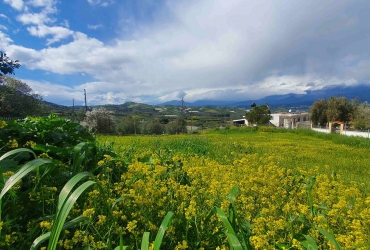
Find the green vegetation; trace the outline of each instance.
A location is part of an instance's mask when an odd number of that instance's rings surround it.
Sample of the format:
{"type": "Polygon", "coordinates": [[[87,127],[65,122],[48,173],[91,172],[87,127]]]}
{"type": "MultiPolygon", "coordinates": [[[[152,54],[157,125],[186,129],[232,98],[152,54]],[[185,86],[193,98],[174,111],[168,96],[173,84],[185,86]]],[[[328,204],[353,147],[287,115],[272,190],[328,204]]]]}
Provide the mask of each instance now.
{"type": "Polygon", "coordinates": [[[0,249],[61,249],[140,249],[213,249],[236,249],[297,248],[328,249],[331,244],[346,248],[366,249],[369,245],[370,214],[366,205],[369,201],[369,160],[367,156],[370,147],[368,139],[320,134],[310,131],[277,129],[270,127],[253,127],[220,129],[197,135],[155,136],[99,136],[97,141],[79,125],[54,116],[46,118],[0,123],[2,156],[0,160],[1,173],[0,180],[1,188],[0,249]]]}
{"type": "Polygon", "coordinates": [[[319,124],[323,125],[331,121],[349,122],[352,127],[361,129],[370,128],[370,109],[367,102],[360,104],[358,100],[356,99],[350,101],[345,97],[336,97],[332,96],[331,98],[327,100],[323,99],[315,101],[310,109],[310,118],[314,124],[319,124]]]}
{"type": "Polygon", "coordinates": [[[269,121],[271,118],[271,112],[268,106],[266,105],[261,105],[259,106],[254,106],[250,111],[246,113],[246,118],[250,123],[261,125],[269,123],[269,121]]]}

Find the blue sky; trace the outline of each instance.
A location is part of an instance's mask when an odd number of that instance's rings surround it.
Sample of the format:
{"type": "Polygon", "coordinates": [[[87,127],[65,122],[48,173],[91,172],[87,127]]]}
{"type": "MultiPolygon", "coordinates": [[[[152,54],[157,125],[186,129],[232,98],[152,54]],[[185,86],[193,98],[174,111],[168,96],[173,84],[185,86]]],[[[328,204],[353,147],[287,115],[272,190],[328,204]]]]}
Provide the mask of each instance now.
{"type": "Polygon", "coordinates": [[[84,0],[65,1],[49,0],[0,0],[0,50],[6,52],[11,58],[20,60],[22,67],[16,71],[15,77],[27,83],[47,101],[70,106],[73,98],[78,105],[83,103],[83,90],[87,89],[88,105],[119,103],[130,101],[154,104],[184,97],[189,102],[202,99],[231,100],[239,101],[260,98],[270,95],[293,93],[303,94],[308,90],[318,90],[330,85],[349,85],[370,84],[370,26],[370,0],[351,1],[347,0],[279,0],[227,0],[84,0]]]}

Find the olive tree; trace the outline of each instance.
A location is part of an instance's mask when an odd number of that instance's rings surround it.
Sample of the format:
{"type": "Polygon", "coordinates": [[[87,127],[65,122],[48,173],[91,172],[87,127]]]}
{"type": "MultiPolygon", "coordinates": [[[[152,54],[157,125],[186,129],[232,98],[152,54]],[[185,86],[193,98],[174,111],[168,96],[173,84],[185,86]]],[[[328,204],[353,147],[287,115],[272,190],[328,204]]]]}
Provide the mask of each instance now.
{"type": "Polygon", "coordinates": [[[261,125],[262,124],[266,124],[270,121],[271,117],[271,113],[269,107],[266,105],[261,105],[259,106],[254,106],[250,111],[246,113],[246,119],[250,122],[252,123],[261,125]]]}
{"type": "Polygon", "coordinates": [[[328,121],[327,116],[328,104],[327,100],[323,99],[322,99],[315,101],[312,106],[311,106],[309,111],[310,115],[310,118],[313,124],[326,124],[328,121]]]}

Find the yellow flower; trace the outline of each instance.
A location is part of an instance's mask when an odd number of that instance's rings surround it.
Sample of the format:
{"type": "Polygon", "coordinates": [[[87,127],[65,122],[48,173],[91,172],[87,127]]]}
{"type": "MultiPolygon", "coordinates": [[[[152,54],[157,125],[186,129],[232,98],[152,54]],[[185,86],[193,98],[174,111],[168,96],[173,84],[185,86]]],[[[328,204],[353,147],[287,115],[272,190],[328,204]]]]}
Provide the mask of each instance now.
{"type": "Polygon", "coordinates": [[[13,140],[9,140],[8,144],[10,144],[9,147],[12,148],[17,148],[18,147],[18,143],[14,138],[13,140]]]}
{"type": "Polygon", "coordinates": [[[0,122],[0,129],[6,127],[7,125],[7,123],[3,120],[1,121],[0,122]]]}
{"type": "Polygon", "coordinates": [[[87,217],[91,217],[90,218],[94,215],[95,211],[94,208],[89,208],[91,209],[87,209],[83,212],[83,216],[87,217]]]}
{"type": "Polygon", "coordinates": [[[99,225],[103,225],[104,224],[106,220],[106,216],[104,215],[98,215],[98,222],[95,224],[99,225]]]}
{"type": "Polygon", "coordinates": [[[31,141],[27,141],[24,145],[25,147],[29,147],[33,148],[36,144],[36,142],[31,141]]]}
{"type": "Polygon", "coordinates": [[[131,221],[130,221],[127,226],[126,228],[129,232],[133,232],[137,226],[137,221],[135,220],[131,221]]]}

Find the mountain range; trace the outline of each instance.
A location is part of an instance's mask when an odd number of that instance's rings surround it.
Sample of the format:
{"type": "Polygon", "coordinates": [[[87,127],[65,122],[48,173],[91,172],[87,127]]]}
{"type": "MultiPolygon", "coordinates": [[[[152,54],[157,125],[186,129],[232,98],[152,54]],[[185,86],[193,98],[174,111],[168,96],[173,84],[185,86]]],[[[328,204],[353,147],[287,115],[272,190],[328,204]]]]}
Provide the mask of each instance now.
{"type": "MultiPolygon", "coordinates": [[[[370,86],[366,85],[362,85],[352,86],[348,87],[335,85],[336,86],[328,86],[325,88],[318,90],[310,90],[305,94],[293,94],[293,93],[282,95],[273,95],[265,97],[260,99],[253,100],[249,100],[234,102],[236,101],[212,100],[200,100],[193,102],[184,102],[184,106],[218,106],[241,107],[250,107],[251,103],[262,104],[267,104],[271,106],[305,106],[310,107],[315,100],[326,98],[327,99],[333,96],[341,96],[346,97],[349,99],[360,98],[358,99],[362,102],[366,101],[370,102],[370,86]]],[[[182,105],[181,100],[173,100],[163,103],[157,104],[157,106],[171,105],[180,106],[182,105]]]]}

